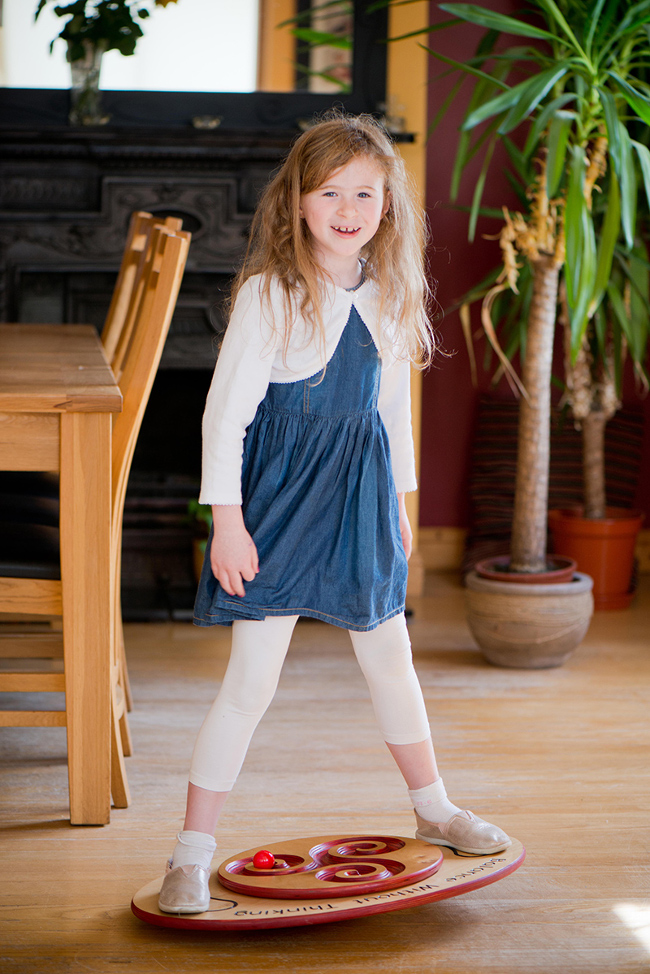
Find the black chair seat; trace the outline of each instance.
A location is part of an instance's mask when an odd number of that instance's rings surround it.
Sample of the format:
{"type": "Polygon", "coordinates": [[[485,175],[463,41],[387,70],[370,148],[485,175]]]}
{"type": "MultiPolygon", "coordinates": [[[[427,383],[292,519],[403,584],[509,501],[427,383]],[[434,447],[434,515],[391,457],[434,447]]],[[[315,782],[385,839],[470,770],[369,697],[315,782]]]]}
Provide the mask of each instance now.
{"type": "Polygon", "coordinates": [[[60,579],[59,531],[57,526],[49,524],[28,523],[2,520],[0,524],[0,577],[10,577],[48,579],[60,579]]]}
{"type": "Polygon", "coordinates": [[[0,471],[0,495],[9,494],[27,495],[43,497],[58,498],[59,494],[59,479],[58,474],[38,471],[0,471]]]}
{"type": "Polygon", "coordinates": [[[58,528],[59,522],[59,498],[21,494],[7,494],[0,492],[0,519],[4,522],[45,525],[58,528]]]}
{"type": "Polygon", "coordinates": [[[57,474],[36,472],[2,471],[0,475],[0,576],[9,577],[47,579],[60,579],[59,530],[59,479],[57,474]]]}

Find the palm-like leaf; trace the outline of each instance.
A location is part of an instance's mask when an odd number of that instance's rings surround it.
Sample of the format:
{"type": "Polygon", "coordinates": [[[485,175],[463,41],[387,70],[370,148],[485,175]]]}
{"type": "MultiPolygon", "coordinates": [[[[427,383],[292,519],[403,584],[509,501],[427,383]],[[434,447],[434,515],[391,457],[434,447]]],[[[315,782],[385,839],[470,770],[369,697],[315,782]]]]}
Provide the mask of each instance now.
{"type": "MultiPolygon", "coordinates": [[[[463,122],[453,181],[454,197],[469,158],[467,132],[480,131],[492,119],[497,119],[500,136],[529,125],[522,155],[531,159],[542,149],[547,152],[547,194],[564,200],[567,245],[565,270],[575,352],[607,288],[603,277],[610,266],[614,243],[620,238],[628,251],[634,247],[639,200],[638,185],[643,185],[643,211],[650,207],[650,153],[644,142],[630,137],[630,115],[640,126],[650,125],[650,89],[643,74],[650,33],[650,0],[630,4],[621,0],[597,0],[596,4],[582,0],[530,0],[539,15],[534,23],[525,13],[519,18],[505,16],[473,4],[443,3],[440,8],[458,19],[505,34],[533,37],[543,43],[519,65],[530,76],[503,89],[510,76],[499,71],[497,92],[485,81],[490,67],[484,62],[481,67],[482,84],[477,83],[463,122]],[[599,231],[590,215],[590,203],[581,201],[590,148],[601,133],[608,139],[607,161],[615,173],[617,197],[604,230],[605,238],[596,251],[595,240],[599,231]],[[635,58],[642,70],[634,72],[635,58]],[[583,174],[578,178],[578,158],[583,174]]],[[[475,189],[470,218],[470,240],[474,235],[481,197],[475,189]]],[[[487,179],[492,142],[487,143],[480,183],[487,179]]],[[[456,67],[461,72],[478,74],[477,69],[457,62],[456,67]]],[[[500,55],[507,64],[509,49],[500,55]]]]}

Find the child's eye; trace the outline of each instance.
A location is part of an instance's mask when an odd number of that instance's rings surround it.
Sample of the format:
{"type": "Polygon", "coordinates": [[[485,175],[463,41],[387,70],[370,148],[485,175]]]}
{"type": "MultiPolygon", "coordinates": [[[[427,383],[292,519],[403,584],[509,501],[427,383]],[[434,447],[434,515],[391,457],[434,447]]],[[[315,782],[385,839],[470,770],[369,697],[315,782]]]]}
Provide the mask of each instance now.
{"type": "Polygon", "coordinates": [[[370,194],[364,191],[363,191],[358,194],[361,198],[370,198],[370,194]]]}
{"type": "Polygon", "coordinates": [[[332,197],[336,195],[334,191],[325,191],[323,195],[326,196],[330,196],[332,197]]]}

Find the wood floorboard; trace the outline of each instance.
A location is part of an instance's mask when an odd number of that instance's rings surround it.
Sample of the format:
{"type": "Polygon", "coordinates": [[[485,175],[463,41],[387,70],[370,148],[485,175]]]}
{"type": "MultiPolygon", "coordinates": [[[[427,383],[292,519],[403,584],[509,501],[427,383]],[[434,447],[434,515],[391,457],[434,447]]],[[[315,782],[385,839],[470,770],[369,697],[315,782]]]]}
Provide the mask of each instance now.
{"type": "MultiPolygon", "coordinates": [[[[626,612],[598,612],[582,646],[563,668],[539,672],[489,667],[475,648],[464,621],[461,587],[453,576],[430,576],[425,596],[412,602],[415,613],[410,625],[416,664],[426,696],[441,769],[451,798],[504,827],[527,846],[527,863],[503,881],[459,897],[403,911],[322,926],[253,932],[194,933],[149,927],[132,916],[130,896],[161,873],[182,820],[187,770],[195,734],[224,674],[230,635],[225,629],[203,630],[179,623],[128,625],[125,634],[136,708],[129,717],[136,751],[126,764],[134,802],[129,809],[113,810],[110,826],[74,829],[67,822],[67,778],[64,729],[0,729],[0,971],[4,974],[155,974],[244,974],[270,971],[297,974],[635,974],[650,972],[650,795],[648,710],[650,678],[650,577],[644,576],[636,603],[626,612]]],[[[274,702],[256,734],[243,773],[226,808],[218,834],[219,860],[254,845],[302,835],[365,832],[412,835],[413,821],[402,783],[376,730],[366,691],[345,633],[306,619],[299,624],[274,702]]]]}

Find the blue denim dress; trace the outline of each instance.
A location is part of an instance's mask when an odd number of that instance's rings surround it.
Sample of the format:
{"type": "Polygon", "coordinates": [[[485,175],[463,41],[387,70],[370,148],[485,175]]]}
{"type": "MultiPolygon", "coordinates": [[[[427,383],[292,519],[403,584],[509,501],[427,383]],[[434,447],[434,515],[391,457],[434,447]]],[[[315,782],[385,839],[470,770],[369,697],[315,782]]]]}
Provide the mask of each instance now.
{"type": "Polygon", "coordinates": [[[245,436],[242,477],[244,521],[258,549],[260,571],[252,582],[244,582],[245,597],[226,594],[213,575],[210,564],[210,536],[195,604],[195,623],[200,626],[230,625],[237,620],[261,620],[268,616],[301,615],[315,618],[350,630],[368,631],[404,610],[407,563],[400,534],[397,497],[392,473],[388,437],[377,408],[382,363],[372,338],[354,306],[336,350],[324,370],[311,378],[290,383],[271,383],[245,436]]]}

